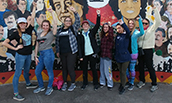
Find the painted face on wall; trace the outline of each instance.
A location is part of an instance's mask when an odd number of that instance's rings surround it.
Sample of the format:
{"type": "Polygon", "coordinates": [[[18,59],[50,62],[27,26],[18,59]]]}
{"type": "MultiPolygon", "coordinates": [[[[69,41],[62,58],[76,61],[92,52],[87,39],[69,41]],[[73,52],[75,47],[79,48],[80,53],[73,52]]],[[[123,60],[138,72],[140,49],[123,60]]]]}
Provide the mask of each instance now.
{"type": "Polygon", "coordinates": [[[24,11],[26,10],[26,1],[24,0],[19,0],[19,4],[17,5],[19,10],[24,11]]]}
{"type": "Polygon", "coordinates": [[[167,2],[167,10],[171,15],[172,13],[172,1],[168,1],[170,2],[167,2]]]}
{"type": "Polygon", "coordinates": [[[0,11],[2,8],[2,10],[7,8],[8,4],[7,5],[7,0],[0,0],[0,11]]]}
{"type": "Polygon", "coordinates": [[[122,15],[126,18],[135,18],[138,14],[139,16],[140,11],[141,1],[139,0],[118,0],[118,5],[122,15]]]}
{"type": "Polygon", "coordinates": [[[41,25],[42,21],[46,19],[46,14],[40,14],[39,18],[36,18],[36,20],[39,26],[41,25]]]}
{"type": "Polygon", "coordinates": [[[43,10],[44,6],[44,1],[43,0],[39,0],[35,3],[37,3],[37,7],[36,7],[38,11],[43,10]]]}
{"type": "Polygon", "coordinates": [[[72,11],[70,11],[69,7],[72,6],[72,0],[53,0],[53,5],[54,3],[55,10],[58,16],[58,19],[63,22],[65,21],[63,20],[67,17],[71,17],[70,18],[74,19],[74,15],[72,11]]]}
{"type": "Polygon", "coordinates": [[[14,15],[11,15],[6,18],[4,20],[8,28],[9,29],[15,26],[16,25],[16,21],[14,15]]]}
{"type": "Polygon", "coordinates": [[[168,29],[168,37],[169,39],[172,38],[172,27],[168,29]]]}
{"type": "Polygon", "coordinates": [[[162,6],[159,1],[155,1],[154,3],[153,1],[153,5],[159,10],[157,11],[161,11],[162,6]]]}
{"type": "Polygon", "coordinates": [[[172,46],[170,42],[167,47],[168,54],[172,57],[172,46]]]}
{"type": "Polygon", "coordinates": [[[155,34],[155,45],[159,47],[162,46],[164,38],[162,35],[162,32],[161,31],[157,31],[155,34]]]}

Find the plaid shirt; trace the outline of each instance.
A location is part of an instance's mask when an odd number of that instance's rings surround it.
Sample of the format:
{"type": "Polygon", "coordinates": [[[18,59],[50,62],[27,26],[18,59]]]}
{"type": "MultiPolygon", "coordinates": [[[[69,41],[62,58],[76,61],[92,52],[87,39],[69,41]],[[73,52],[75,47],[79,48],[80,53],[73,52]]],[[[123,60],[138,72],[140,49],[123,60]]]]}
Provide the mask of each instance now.
{"type": "MultiPolygon", "coordinates": [[[[77,32],[80,26],[80,18],[78,13],[74,13],[75,17],[75,21],[73,25],[72,24],[75,33],[74,35],[70,27],[68,30],[69,39],[71,50],[72,50],[72,54],[76,53],[78,50],[78,46],[76,38],[75,34],[76,36],[77,34],[77,32]]],[[[59,44],[59,37],[63,35],[60,35],[60,34],[62,30],[62,28],[60,28],[57,33],[56,36],[56,44],[55,42],[56,46],[56,53],[59,53],[60,49],[59,44]]]]}
{"type": "Polygon", "coordinates": [[[107,37],[106,34],[101,38],[101,57],[107,57],[111,59],[112,59],[112,49],[114,44],[114,40],[113,37],[114,39],[113,34],[113,29],[111,26],[109,30],[107,37]]]}

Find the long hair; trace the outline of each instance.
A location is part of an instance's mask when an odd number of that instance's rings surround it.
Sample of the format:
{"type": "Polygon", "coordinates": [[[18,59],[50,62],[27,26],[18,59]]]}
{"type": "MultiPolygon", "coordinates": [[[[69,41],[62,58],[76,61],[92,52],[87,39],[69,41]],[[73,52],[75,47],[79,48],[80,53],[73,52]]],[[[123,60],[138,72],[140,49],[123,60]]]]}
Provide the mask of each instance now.
{"type": "MultiPolygon", "coordinates": [[[[108,23],[104,23],[102,26],[102,28],[100,34],[100,38],[103,38],[105,34],[104,29],[103,31],[104,25],[108,25],[108,26],[110,30],[110,25],[109,27],[108,23]]],[[[107,34],[109,32],[108,30],[107,34]]]]}
{"type": "Polygon", "coordinates": [[[136,21],[133,19],[129,19],[128,22],[128,28],[129,26],[129,22],[132,21],[133,21],[134,25],[134,26],[130,34],[132,35],[135,30],[136,26],[136,21]]]}
{"type": "Polygon", "coordinates": [[[45,35],[44,35],[45,37],[48,33],[49,32],[51,31],[51,25],[49,20],[43,20],[41,25],[41,29],[43,27],[43,23],[46,23],[44,22],[48,23],[49,27],[49,29],[45,35]]]}
{"type": "MultiPolygon", "coordinates": [[[[22,35],[22,32],[20,27],[18,23],[17,26],[17,30],[20,37],[20,43],[22,43],[22,37],[21,39],[22,35]]],[[[27,22],[26,26],[26,28],[28,24],[27,22]]]]}

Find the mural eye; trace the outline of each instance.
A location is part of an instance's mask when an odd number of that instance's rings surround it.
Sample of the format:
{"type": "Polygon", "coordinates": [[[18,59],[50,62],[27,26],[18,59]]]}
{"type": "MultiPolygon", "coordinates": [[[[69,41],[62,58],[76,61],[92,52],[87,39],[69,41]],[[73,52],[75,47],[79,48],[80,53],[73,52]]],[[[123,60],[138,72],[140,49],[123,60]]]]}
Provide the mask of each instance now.
{"type": "Polygon", "coordinates": [[[55,7],[58,9],[60,9],[61,5],[60,4],[56,4],[55,7]]]}
{"type": "Polygon", "coordinates": [[[121,3],[126,3],[126,0],[122,0],[121,3]]]}
{"type": "Polygon", "coordinates": [[[66,2],[66,5],[72,5],[72,2],[66,2]]]}
{"type": "Polygon", "coordinates": [[[138,2],[138,0],[133,0],[133,2],[138,2]]]}

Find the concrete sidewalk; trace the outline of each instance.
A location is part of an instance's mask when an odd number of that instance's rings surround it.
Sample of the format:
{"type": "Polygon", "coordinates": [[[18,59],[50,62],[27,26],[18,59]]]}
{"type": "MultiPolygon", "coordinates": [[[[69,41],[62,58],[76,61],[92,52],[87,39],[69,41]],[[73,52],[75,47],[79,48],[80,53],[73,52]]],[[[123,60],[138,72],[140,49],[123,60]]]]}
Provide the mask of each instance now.
{"type": "MultiPolygon", "coordinates": [[[[25,97],[25,100],[21,102],[26,103],[172,103],[172,85],[162,83],[158,83],[158,85],[159,89],[156,91],[152,93],[149,90],[149,89],[151,85],[150,83],[146,83],[146,84],[143,88],[139,89],[140,88],[135,87],[133,91],[130,91],[126,90],[126,91],[123,95],[119,95],[118,92],[119,83],[115,83],[112,91],[108,91],[107,88],[108,87],[100,88],[96,91],[93,90],[93,86],[92,83],[89,83],[89,85],[86,89],[82,91],[80,88],[80,87],[82,84],[82,82],[78,82],[76,83],[77,87],[73,92],[67,92],[69,91],[63,92],[58,90],[54,90],[52,94],[49,96],[45,96],[45,91],[37,94],[34,94],[33,91],[35,89],[26,89],[25,87],[25,83],[20,83],[19,86],[19,91],[21,95],[25,97]]],[[[4,85],[0,86],[0,103],[18,103],[18,101],[12,99],[13,95],[13,89],[12,84],[8,85],[4,85]]],[[[47,85],[47,82],[44,84],[47,85]]]]}

